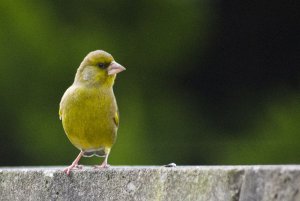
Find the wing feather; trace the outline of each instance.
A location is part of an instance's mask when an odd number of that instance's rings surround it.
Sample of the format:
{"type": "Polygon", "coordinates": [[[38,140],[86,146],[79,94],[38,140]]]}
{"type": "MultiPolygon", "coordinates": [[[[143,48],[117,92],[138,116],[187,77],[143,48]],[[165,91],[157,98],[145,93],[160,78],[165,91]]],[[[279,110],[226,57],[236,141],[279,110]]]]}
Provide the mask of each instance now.
{"type": "Polygon", "coordinates": [[[119,113],[117,110],[115,113],[114,119],[113,117],[115,123],[118,128],[119,124],[119,113]]]}

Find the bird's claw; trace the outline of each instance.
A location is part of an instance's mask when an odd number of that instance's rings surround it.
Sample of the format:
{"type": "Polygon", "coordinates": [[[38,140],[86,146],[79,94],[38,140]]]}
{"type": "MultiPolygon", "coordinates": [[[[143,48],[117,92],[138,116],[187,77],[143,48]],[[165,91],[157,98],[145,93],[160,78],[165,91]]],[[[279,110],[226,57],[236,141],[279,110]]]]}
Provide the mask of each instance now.
{"type": "Polygon", "coordinates": [[[64,169],[64,172],[68,175],[69,175],[72,169],[81,169],[84,167],[81,165],[75,164],[74,166],[73,164],[64,169]]]}
{"type": "Polygon", "coordinates": [[[94,169],[106,169],[110,167],[110,165],[108,164],[100,164],[102,165],[98,165],[94,166],[94,169]]]}
{"type": "Polygon", "coordinates": [[[66,168],[65,167],[64,172],[68,175],[69,175],[71,170],[71,169],[74,167],[70,166],[66,168]]]}

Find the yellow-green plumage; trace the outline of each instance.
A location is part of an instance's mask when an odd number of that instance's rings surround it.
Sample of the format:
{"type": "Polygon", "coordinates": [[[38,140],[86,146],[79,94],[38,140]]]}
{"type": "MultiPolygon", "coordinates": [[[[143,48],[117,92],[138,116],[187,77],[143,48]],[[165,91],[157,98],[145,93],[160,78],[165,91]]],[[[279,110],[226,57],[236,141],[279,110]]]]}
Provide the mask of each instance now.
{"type": "Polygon", "coordinates": [[[82,156],[90,156],[94,155],[103,156],[107,156],[116,139],[119,120],[117,105],[113,90],[114,81],[117,73],[126,69],[115,62],[111,55],[101,50],[97,50],[88,54],[83,61],[77,71],[74,82],[65,92],[60,103],[59,114],[66,134],[73,145],[82,151],[82,156]]]}
{"type": "Polygon", "coordinates": [[[67,90],[65,98],[64,97],[61,104],[62,110],[62,120],[63,126],[68,137],[74,146],[83,151],[90,151],[102,148],[110,149],[115,141],[117,133],[117,126],[115,119],[117,115],[117,107],[114,95],[112,89],[105,89],[81,86],[72,86],[67,90]]]}

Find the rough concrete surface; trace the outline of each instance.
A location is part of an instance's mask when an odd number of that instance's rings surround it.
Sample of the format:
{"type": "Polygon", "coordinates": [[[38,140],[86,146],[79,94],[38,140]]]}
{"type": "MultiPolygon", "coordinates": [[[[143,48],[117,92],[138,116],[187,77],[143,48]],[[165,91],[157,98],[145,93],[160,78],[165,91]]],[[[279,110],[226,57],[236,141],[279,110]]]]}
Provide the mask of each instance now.
{"type": "Polygon", "coordinates": [[[91,167],[85,167],[81,170],[75,170],[68,176],[62,171],[64,167],[40,167],[0,168],[0,200],[23,200],[30,200],[34,201],[45,200],[123,200],[170,201],[182,200],[186,201],[190,200],[209,201],[282,201],[300,201],[300,166],[293,165],[291,166],[194,166],[160,167],[112,167],[108,169],[96,170],[91,167]]]}

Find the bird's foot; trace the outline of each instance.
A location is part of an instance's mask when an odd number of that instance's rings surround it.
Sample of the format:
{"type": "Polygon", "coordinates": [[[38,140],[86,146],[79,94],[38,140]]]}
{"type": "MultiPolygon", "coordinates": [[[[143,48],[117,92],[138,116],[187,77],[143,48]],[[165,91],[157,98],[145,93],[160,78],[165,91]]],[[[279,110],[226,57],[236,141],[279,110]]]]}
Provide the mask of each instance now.
{"type": "Polygon", "coordinates": [[[83,166],[81,165],[75,164],[71,164],[71,165],[64,169],[64,172],[68,175],[69,175],[72,169],[82,169],[83,166]]]}
{"type": "Polygon", "coordinates": [[[68,176],[70,173],[71,169],[73,169],[75,167],[71,165],[70,166],[64,169],[64,171],[68,176]]]}
{"type": "Polygon", "coordinates": [[[110,167],[110,165],[106,163],[101,163],[103,164],[94,166],[95,169],[106,169],[110,167]]]}
{"type": "Polygon", "coordinates": [[[74,168],[76,168],[80,169],[83,167],[78,165],[79,161],[83,154],[83,152],[82,150],[70,166],[64,169],[64,172],[68,175],[69,175],[71,170],[74,168]]]}

